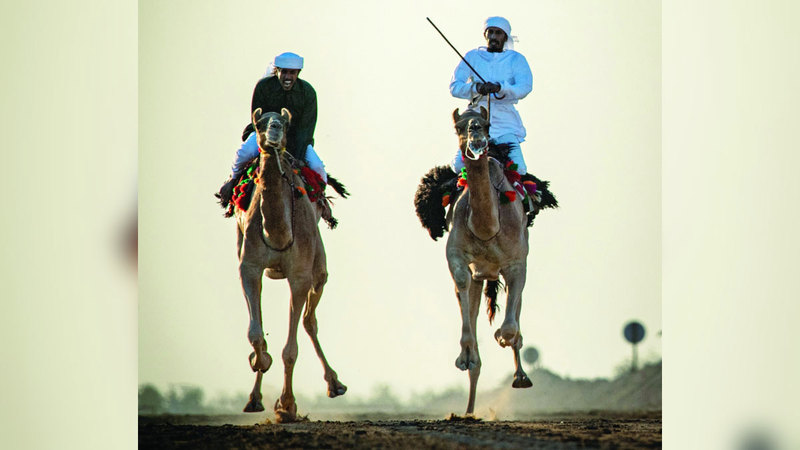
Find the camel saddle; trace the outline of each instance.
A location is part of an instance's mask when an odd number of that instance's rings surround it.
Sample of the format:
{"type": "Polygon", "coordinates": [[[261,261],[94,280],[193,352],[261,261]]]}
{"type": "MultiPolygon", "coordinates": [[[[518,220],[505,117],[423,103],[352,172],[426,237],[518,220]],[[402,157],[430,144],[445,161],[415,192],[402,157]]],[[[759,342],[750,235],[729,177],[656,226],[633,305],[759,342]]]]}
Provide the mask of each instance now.
{"type": "MultiPolygon", "coordinates": [[[[452,208],[458,198],[463,192],[466,181],[462,174],[457,174],[447,165],[433,167],[421,180],[415,195],[414,202],[418,218],[433,240],[440,239],[449,228],[449,218],[452,214],[452,208]],[[449,206],[449,214],[445,209],[449,206]]],[[[541,180],[532,174],[528,173],[521,175],[516,171],[516,166],[508,156],[510,149],[508,144],[490,144],[489,155],[497,160],[503,165],[506,177],[516,190],[500,193],[500,203],[504,204],[518,199],[522,201],[528,218],[527,226],[531,228],[535,217],[541,209],[558,207],[558,203],[555,197],[549,189],[549,182],[541,180]]]]}
{"type": "MultiPolygon", "coordinates": [[[[304,186],[294,186],[294,195],[298,198],[306,195],[312,203],[320,202],[323,210],[331,211],[328,199],[325,195],[326,186],[330,185],[339,196],[346,198],[350,195],[344,185],[329,174],[327,185],[318,173],[307,166],[304,162],[292,157],[292,170],[302,178],[304,186]]],[[[257,181],[256,177],[260,159],[256,157],[247,164],[247,169],[238,177],[231,200],[227,205],[221,204],[225,210],[224,217],[232,217],[236,209],[246,211],[249,207],[252,197],[253,189],[257,181]]],[[[338,220],[328,214],[323,214],[323,218],[331,229],[337,226],[338,220]]]]}

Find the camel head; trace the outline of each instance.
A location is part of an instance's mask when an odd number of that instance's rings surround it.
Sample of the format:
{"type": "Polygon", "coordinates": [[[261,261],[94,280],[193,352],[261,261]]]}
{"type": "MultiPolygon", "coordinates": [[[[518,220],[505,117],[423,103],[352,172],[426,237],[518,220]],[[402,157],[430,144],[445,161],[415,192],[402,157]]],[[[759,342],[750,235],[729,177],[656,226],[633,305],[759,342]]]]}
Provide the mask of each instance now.
{"type": "Polygon", "coordinates": [[[291,113],[285,108],[282,109],[280,114],[273,112],[269,112],[262,114],[262,109],[258,108],[252,112],[252,122],[257,134],[257,142],[260,150],[266,150],[267,148],[284,149],[286,144],[288,127],[291,120],[291,113]]]}
{"type": "Polygon", "coordinates": [[[481,105],[480,112],[473,110],[467,110],[464,114],[460,114],[458,109],[454,110],[453,115],[456,131],[459,137],[459,145],[464,156],[475,161],[488,151],[489,135],[489,130],[488,111],[481,105]]]}

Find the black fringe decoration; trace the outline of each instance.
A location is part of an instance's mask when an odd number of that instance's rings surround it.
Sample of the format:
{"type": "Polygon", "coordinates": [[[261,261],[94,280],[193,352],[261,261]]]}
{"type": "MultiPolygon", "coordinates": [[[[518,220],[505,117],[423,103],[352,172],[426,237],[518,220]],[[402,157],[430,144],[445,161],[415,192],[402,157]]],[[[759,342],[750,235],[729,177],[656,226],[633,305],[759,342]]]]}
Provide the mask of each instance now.
{"type": "Polygon", "coordinates": [[[330,217],[330,219],[326,218],[323,217],[323,219],[331,230],[336,228],[338,225],[338,221],[335,217],[330,217]]]}
{"type": "Polygon", "coordinates": [[[343,198],[347,198],[350,194],[347,190],[345,186],[335,178],[328,174],[328,178],[327,183],[329,186],[333,188],[336,193],[343,198]]]}
{"type": "Polygon", "coordinates": [[[442,204],[442,196],[444,192],[451,192],[451,201],[454,201],[455,195],[455,183],[457,175],[449,166],[443,165],[432,168],[426,175],[422,177],[414,198],[414,203],[417,215],[423,227],[427,229],[431,238],[435,241],[439,238],[443,236],[446,229],[445,212],[445,208],[442,204]],[[450,187],[442,186],[449,182],[452,184],[452,189],[448,191],[443,189],[450,187]]]}

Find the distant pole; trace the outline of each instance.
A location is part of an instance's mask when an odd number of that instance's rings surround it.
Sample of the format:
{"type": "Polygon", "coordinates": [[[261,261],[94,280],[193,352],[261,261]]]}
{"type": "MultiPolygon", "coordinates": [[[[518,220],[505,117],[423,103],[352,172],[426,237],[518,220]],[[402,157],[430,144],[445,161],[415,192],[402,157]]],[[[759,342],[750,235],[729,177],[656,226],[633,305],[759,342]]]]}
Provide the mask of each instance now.
{"type": "Polygon", "coordinates": [[[534,364],[539,360],[539,351],[534,347],[530,346],[526,347],[522,354],[523,360],[529,364],[532,369],[534,368],[534,364]]]}
{"type": "Polygon", "coordinates": [[[631,372],[635,372],[637,368],[638,357],[637,344],[642,341],[645,335],[645,329],[643,325],[636,321],[631,321],[624,327],[623,332],[624,337],[632,344],[632,359],[631,372]]]}

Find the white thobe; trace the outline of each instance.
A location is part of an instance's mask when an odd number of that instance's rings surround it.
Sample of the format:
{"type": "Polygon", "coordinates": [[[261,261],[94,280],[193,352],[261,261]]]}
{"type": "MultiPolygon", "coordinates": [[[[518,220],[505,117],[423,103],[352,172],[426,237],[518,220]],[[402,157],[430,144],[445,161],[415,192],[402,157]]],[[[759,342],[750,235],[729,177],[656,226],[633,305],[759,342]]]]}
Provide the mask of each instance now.
{"type": "MultiPolygon", "coordinates": [[[[507,50],[500,52],[488,52],[486,47],[480,47],[468,52],[464,57],[469,64],[488,82],[500,83],[501,91],[491,96],[490,136],[497,138],[505,135],[512,134],[517,137],[518,142],[524,142],[526,131],[519,114],[514,105],[532,91],[532,73],[525,57],[521,54],[513,50],[507,50]]],[[[455,69],[450,85],[450,92],[455,97],[470,100],[480,95],[475,89],[475,83],[481,81],[462,60],[455,69]]],[[[478,104],[487,108],[487,96],[482,96],[478,104]]]]}

